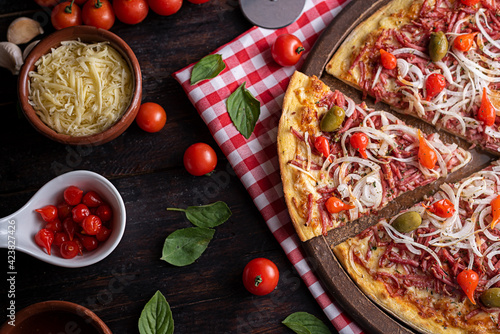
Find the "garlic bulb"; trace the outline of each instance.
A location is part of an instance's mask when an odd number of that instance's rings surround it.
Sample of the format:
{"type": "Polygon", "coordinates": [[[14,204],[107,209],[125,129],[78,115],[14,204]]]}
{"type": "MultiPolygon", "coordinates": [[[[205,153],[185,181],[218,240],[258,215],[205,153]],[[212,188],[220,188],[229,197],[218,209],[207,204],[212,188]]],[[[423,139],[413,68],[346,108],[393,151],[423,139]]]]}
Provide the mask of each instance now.
{"type": "Polygon", "coordinates": [[[8,69],[13,73],[11,74],[17,75],[20,69],[23,64],[22,53],[21,49],[16,44],[9,42],[0,42],[0,66],[8,69]]]}
{"type": "Polygon", "coordinates": [[[7,33],[7,40],[12,43],[17,44],[23,44],[28,42],[40,34],[43,34],[43,30],[39,22],[35,20],[25,17],[21,17],[16,19],[9,25],[7,33]]]}

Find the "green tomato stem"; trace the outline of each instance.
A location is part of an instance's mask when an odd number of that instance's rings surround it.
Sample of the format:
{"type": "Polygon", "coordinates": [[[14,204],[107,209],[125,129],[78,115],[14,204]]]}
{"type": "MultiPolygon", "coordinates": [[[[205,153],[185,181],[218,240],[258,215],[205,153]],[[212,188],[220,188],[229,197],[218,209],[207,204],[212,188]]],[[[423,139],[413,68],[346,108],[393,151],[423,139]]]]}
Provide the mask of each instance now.
{"type": "Polygon", "coordinates": [[[257,275],[255,278],[254,283],[255,287],[258,287],[262,282],[263,281],[261,275],[257,275]]]}
{"type": "Polygon", "coordinates": [[[71,5],[66,6],[65,8],[65,12],[69,14],[73,13],[72,12],[72,7],[74,3],[74,0],[72,0],[70,4],[71,5]]]}

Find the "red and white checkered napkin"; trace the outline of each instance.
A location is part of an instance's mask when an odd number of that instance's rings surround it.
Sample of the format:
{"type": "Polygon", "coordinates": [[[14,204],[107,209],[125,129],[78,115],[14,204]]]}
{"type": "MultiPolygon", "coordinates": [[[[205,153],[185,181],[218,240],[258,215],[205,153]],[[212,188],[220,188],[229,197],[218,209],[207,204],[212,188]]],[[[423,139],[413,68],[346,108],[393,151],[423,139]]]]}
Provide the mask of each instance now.
{"type": "Polygon", "coordinates": [[[335,303],[326,292],[306,261],[299,239],[294,230],[285,203],[280,175],[277,151],[277,131],[283,97],[291,76],[295,70],[300,68],[307,54],[307,50],[301,60],[296,66],[282,67],[273,62],[270,50],[272,44],[278,35],[285,33],[292,33],[302,41],[305,49],[310,50],[322,31],[342,9],[346,0],[306,0],[305,8],[297,21],[285,28],[272,30],[254,27],[231,42],[214,51],[221,55],[227,66],[226,70],[214,79],[209,80],[190,86],[190,77],[193,64],[175,73],[174,76],[182,86],[193,104],[209,128],[213,136],[251,196],[273,234],[302,278],[314,297],[337,330],[341,333],[358,333],[362,332],[335,303]],[[261,102],[261,113],[252,136],[247,140],[241,135],[233,125],[226,109],[225,102],[231,93],[245,81],[248,90],[261,102]]]}

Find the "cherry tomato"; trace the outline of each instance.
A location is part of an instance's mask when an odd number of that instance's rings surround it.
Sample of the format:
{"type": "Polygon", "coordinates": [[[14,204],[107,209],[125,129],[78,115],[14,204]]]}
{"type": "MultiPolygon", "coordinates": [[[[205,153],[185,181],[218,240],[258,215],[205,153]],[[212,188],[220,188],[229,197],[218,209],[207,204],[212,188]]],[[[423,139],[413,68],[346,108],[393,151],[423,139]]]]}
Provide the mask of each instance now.
{"type": "Polygon", "coordinates": [[[208,145],[204,143],[197,143],[192,145],[185,151],[183,161],[186,169],[191,175],[199,176],[207,174],[213,171],[216,166],[217,162],[217,157],[215,151],[208,145]]]}
{"type": "Polygon", "coordinates": [[[381,59],[381,63],[384,68],[391,70],[397,67],[397,60],[395,56],[392,54],[388,52],[383,49],[380,49],[381,59]]]}
{"type": "Polygon", "coordinates": [[[58,0],[35,0],[35,2],[39,5],[43,7],[52,7],[56,6],[59,2],[58,0]]]}
{"type": "Polygon", "coordinates": [[[210,0],[187,0],[190,2],[196,4],[202,4],[207,2],[210,0]]]}
{"type": "Polygon", "coordinates": [[[470,50],[473,44],[474,39],[477,34],[477,32],[474,33],[459,35],[454,39],[453,45],[455,49],[464,52],[466,52],[470,50]]]}
{"type": "Polygon", "coordinates": [[[54,238],[53,244],[59,247],[63,242],[68,241],[70,240],[68,234],[65,232],[57,232],[59,233],[55,233],[54,238]]]}
{"type": "Polygon", "coordinates": [[[330,154],[329,144],[328,139],[322,136],[317,136],[319,137],[316,137],[314,144],[315,147],[325,158],[329,156],[330,154]]]}
{"type": "Polygon", "coordinates": [[[455,212],[455,208],[453,204],[450,200],[446,199],[442,199],[438,201],[433,203],[432,205],[427,208],[430,212],[438,216],[443,218],[447,218],[452,217],[455,212]]]}
{"type": "Polygon", "coordinates": [[[36,212],[40,213],[40,214],[42,218],[45,222],[50,222],[54,220],[58,217],[57,207],[53,205],[49,205],[45,206],[43,208],[35,209],[36,212]]]}
{"type": "Polygon", "coordinates": [[[54,232],[54,233],[59,232],[61,232],[63,229],[61,221],[60,222],[59,218],[57,218],[52,221],[46,224],[45,228],[50,230],[54,232]]]}
{"type": "Polygon", "coordinates": [[[479,281],[479,276],[475,271],[466,269],[468,270],[464,270],[458,274],[457,278],[457,282],[465,293],[471,302],[475,305],[476,303],[474,300],[474,291],[475,291],[479,281]]]}
{"type": "Polygon", "coordinates": [[[101,198],[99,194],[94,191],[89,191],[84,195],[82,199],[82,203],[86,205],[86,206],[90,208],[93,207],[97,207],[103,204],[103,200],[101,198]]]}
{"type": "Polygon", "coordinates": [[[467,6],[473,6],[479,3],[481,1],[479,0],[460,0],[461,3],[467,6]]]}
{"type": "Polygon", "coordinates": [[[491,228],[494,228],[500,220],[500,196],[499,194],[496,198],[491,201],[490,206],[491,204],[491,209],[492,219],[491,228]]]}
{"type": "Polygon", "coordinates": [[[43,229],[39,230],[35,236],[35,241],[37,245],[47,250],[48,255],[51,255],[51,246],[53,242],[54,238],[54,234],[51,230],[47,229],[43,229]]]}
{"type": "Polygon", "coordinates": [[[419,146],[418,155],[419,163],[423,166],[429,169],[433,169],[434,168],[436,163],[437,163],[437,155],[435,151],[428,145],[420,130],[418,130],[419,146]]]}
{"type": "Polygon", "coordinates": [[[78,244],[74,241],[66,241],[61,244],[60,249],[61,256],[66,259],[70,259],[73,258],[79,253],[79,249],[78,244]]]}
{"type": "Polygon", "coordinates": [[[103,204],[97,208],[96,215],[104,222],[111,220],[112,216],[112,211],[108,204],[103,204]]]}
{"type": "Polygon", "coordinates": [[[145,131],[152,133],[160,131],[164,126],[166,122],[167,118],[165,111],[160,105],[152,102],[149,102],[142,104],[137,115],[135,120],[140,128],[145,131]]]}
{"type": "Polygon", "coordinates": [[[70,240],[73,240],[73,237],[75,233],[76,228],[76,224],[73,220],[72,218],[67,218],[63,221],[62,226],[64,231],[68,236],[70,240]]]}
{"type": "Polygon", "coordinates": [[[156,13],[163,16],[168,16],[176,13],[181,8],[182,4],[182,0],[148,0],[149,7],[156,13]]]}
{"type": "Polygon", "coordinates": [[[57,206],[58,216],[61,221],[68,217],[72,216],[71,215],[72,206],[71,206],[64,202],[65,203],[62,203],[57,206]]]}
{"type": "Polygon", "coordinates": [[[96,235],[97,240],[100,242],[102,242],[108,239],[111,233],[111,229],[108,228],[103,225],[99,231],[96,235]]]}
{"type": "Polygon", "coordinates": [[[300,40],[296,36],[289,34],[282,34],[277,37],[271,49],[271,53],[273,58],[275,62],[282,66],[291,66],[296,64],[299,60],[302,54],[305,50],[300,40]]]}
{"type": "Polygon", "coordinates": [[[101,229],[102,223],[99,217],[95,215],[90,215],[86,217],[85,218],[82,223],[82,227],[86,234],[91,235],[96,235],[99,231],[101,229]]]}
{"type": "Polygon", "coordinates": [[[353,148],[359,151],[362,157],[366,159],[367,159],[366,148],[368,146],[369,140],[368,136],[366,134],[359,132],[357,132],[350,137],[350,143],[353,148]]]}
{"type": "Polygon", "coordinates": [[[243,283],[246,289],[251,293],[257,295],[266,295],[273,291],[277,286],[279,279],[279,272],[277,266],[271,261],[265,258],[257,258],[250,261],[245,267],[243,271],[243,283]]]}
{"type": "Polygon", "coordinates": [[[95,250],[98,246],[98,242],[96,238],[91,236],[79,235],[79,238],[82,243],[83,247],[88,251],[90,251],[95,250]]]}
{"type": "Polygon", "coordinates": [[[326,208],[329,213],[338,213],[342,211],[347,210],[354,209],[355,207],[356,206],[350,204],[346,204],[341,200],[335,197],[330,197],[325,203],[326,208]]]}
{"type": "Polygon", "coordinates": [[[79,7],[75,4],[69,1],[65,1],[56,6],[52,11],[51,16],[51,20],[52,24],[56,30],[59,30],[67,27],[81,25],[82,21],[81,11],[79,7]]]}
{"type": "Polygon", "coordinates": [[[441,74],[437,73],[433,73],[428,76],[428,77],[425,84],[426,90],[426,101],[429,101],[441,92],[446,86],[446,81],[445,77],[441,74]]]}
{"type": "Polygon", "coordinates": [[[71,206],[75,206],[81,203],[83,192],[82,190],[75,186],[69,186],[69,187],[65,189],[63,194],[65,202],[69,205],[71,206]]]}
{"type": "Polygon", "coordinates": [[[83,204],[79,204],[72,209],[72,217],[74,222],[78,223],[82,223],[85,217],[89,216],[90,214],[90,212],[87,206],[83,204]]]}
{"type": "Polygon", "coordinates": [[[143,21],[146,17],[149,11],[149,7],[146,0],[113,0],[113,7],[116,17],[122,22],[128,24],[137,24],[143,21]]]}
{"type": "Polygon", "coordinates": [[[481,104],[478,112],[476,116],[477,120],[482,121],[486,126],[490,126],[494,124],[495,122],[496,116],[496,112],[488,97],[487,92],[485,86],[483,89],[483,94],[481,104]]]}
{"type": "Polygon", "coordinates": [[[83,7],[82,12],[82,17],[84,25],[88,25],[103,29],[108,30],[112,27],[115,21],[115,16],[112,5],[108,0],[88,0],[83,7]]]}

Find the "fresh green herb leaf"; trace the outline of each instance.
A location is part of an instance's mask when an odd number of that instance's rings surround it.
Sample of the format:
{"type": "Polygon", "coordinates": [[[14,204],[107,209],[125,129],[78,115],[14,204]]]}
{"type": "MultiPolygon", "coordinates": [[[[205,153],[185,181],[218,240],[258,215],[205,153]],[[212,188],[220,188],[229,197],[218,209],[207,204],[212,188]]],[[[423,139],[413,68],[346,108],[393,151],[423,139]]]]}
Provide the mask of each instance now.
{"type": "Polygon", "coordinates": [[[198,206],[191,206],[186,209],[172,208],[167,208],[167,210],[172,211],[180,211],[185,213],[188,220],[196,226],[201,227],[212,228],[220,225],[227,221],[232,214],[229,208],[225,202],[219,201],[208,205],[198,206]]]}
{"type": "Polygon", "coordinates": [[[209,228],[199,227],[192,227],[188,228],[177,230],[170,234],[166,239],[164,245],[161,259],[175,266],[185,266],[191,264],[202,255],[202,254],[206,249],[214,234],[215,230],[209,228]]]}
{"type": "Polygon", "coordinates": [[[157,291],[153,297],[148,302],[141,313],[138,324],[140,334],[172,334],[174,331],[174,322],[169,304],[161,292],[157,291]]]}
{"type": "Polygon", "coordinates": [[[254,129],[260,114],[260,103],[245,87],[246,82],[245,82],[237,88],[229,97],[226,102],[227,110],[233,123],[240,133],[247,139],[250,137],[254,129]]]}
{"type": "Polygon", "coordinates": [[[306,312],[297,312],[288,316],[282,323],[292,330],[296,333],[301,334],[331,334],[331,333],[327,326],[321,321],[314,316],[306,312]]]}
{"type": "Polygon", "coordinates": [[[211,79],[215,77],[223,71],[226,67],[226,65],[222,59],[222,56],[218,54],[213,54],[207,56],[203,58],[193,67],[191,75],[191,79],[190,84],[194,85],[204,80],[211,79]]]}

